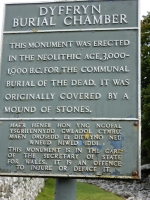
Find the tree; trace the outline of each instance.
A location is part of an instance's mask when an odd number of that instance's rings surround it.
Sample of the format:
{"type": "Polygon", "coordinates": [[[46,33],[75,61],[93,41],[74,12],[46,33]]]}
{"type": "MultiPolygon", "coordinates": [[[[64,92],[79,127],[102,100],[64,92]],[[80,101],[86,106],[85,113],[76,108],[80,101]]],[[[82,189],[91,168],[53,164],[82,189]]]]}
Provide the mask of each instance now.
{"type": "Polygon", "coordinates": [[[142,104],[142,164],[144,164],[150,162],[150,11],[147,15],[146,17],[145,15],[141,21],[141,78],[142,96],[141,100],[142,104]]]}

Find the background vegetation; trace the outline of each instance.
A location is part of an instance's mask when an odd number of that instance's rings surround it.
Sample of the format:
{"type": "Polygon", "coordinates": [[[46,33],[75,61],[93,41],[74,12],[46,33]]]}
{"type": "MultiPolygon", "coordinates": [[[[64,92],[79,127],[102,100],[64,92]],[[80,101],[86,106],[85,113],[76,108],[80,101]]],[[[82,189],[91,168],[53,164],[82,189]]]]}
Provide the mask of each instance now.
{"type": "Polygon", "coordinates": [[[141,22],[141,86],[142,92],[141,90],[142,97],[141,95],[142,107],[142,164],[150,163],[150,12],[146,15],[148,16],[144,16],[142,21],[141,22]]]}

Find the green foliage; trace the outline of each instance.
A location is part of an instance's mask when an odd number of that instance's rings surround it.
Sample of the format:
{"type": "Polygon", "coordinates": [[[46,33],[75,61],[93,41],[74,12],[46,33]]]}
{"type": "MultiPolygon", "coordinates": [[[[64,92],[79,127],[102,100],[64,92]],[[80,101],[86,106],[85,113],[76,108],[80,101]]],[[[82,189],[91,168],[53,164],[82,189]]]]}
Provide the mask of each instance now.
{"type": "Polygon", "coordinates": [[[150,77],[149,79],[150,75],[150,13],[148,13],[148,15],[144,17],[142,21],[141,22],[141,72],[142,70],[141,74],[142,76],[141,78],[142,88],[147,88],[147,87],[150,83],[150,77]]]}
{"type": "Polygon", "coordinates": [[[141,77],[142,95],[142,164],[145,164],[150,162],[150,119],[150,12],[146,15],[148,16],[144,16],[142,21],[141,22],[141,77]]]}
{"type": "MultiPolygon", "coordinates": [[[[124,198],[119,197],[116,195],[105,191],[93,185],[91,185],[84,183],[77,183],[77,190],[76,199],[79,200],[121,200],[124,198]]],[[[47,179],[45,183],[45,186],[36,198],[36,200],[54,200],[54,179],[47,179]]]]}

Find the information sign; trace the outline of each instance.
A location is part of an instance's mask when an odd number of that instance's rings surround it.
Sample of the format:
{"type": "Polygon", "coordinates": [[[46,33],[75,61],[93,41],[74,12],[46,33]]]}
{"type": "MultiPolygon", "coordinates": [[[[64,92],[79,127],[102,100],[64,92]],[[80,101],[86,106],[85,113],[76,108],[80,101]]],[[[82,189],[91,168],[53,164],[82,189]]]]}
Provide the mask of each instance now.
{"type": "Polygon", "coordinates": [[[138,15],[138,0],[116,1],[103,1],[74,1],[22,4],[5,4],[5,13],[1,59],[0,100],[0,175],[19,176],[72,177],[105,178],[140,178],[140,161],[139,157],[140,147],[140,65],[139,51],[140,33],[138,15]]]}

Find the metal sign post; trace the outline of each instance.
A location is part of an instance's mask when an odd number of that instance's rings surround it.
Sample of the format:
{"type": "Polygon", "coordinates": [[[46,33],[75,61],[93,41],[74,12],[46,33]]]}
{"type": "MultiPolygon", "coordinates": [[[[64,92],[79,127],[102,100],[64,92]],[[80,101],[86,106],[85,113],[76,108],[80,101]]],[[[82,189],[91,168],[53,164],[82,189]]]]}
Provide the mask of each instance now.
{"type": "Polygon", "coordinates": [[[140,131],[141,127],[140,106],[140,26],[138,18],[139,0],[114,1],[64,1],[44,3],[5,4],[5,11],[1,60],[0,99],[0,175],[7,176],[20,176],[53,177],[57,178],[56,187],[60,187],[59,191],[56,189],[55,200],[68,188],[69,193],[75,193],[75,181],[71,178],[107,178],[140,179],[140,131]]]}
{"type": "Polygon", "coordinates": [[[55,188],[55,200],[61,200],[65,199],[66,200],[76,200],[76,179],[62,178],[58,178],[56,179],[55,188]]]}

